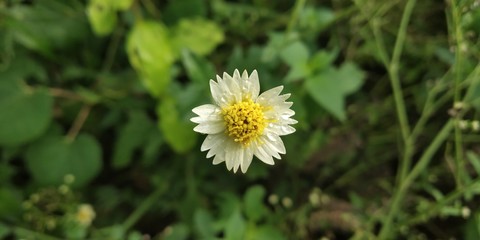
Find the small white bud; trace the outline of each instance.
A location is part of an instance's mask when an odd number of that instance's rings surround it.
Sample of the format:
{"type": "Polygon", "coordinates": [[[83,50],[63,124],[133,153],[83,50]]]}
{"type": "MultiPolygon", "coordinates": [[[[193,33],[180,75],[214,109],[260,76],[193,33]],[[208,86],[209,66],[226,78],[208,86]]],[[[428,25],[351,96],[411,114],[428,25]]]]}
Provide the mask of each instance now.
{"type": "Polygon", "coordinates": [[[470,208],[466,207],[467,206],[464,206],[461,211],[462,217],[466,219],[467,218],[470,216],[471,212],[470,208]]]}
{"type": "Polygon", "coordinates": [[[292,207],[293,203],[292,199],[288,197],[284,197],[282,200],[282,205],[286,208],[288,208],[292,207]]]}
{"type": "Polygon", "coordinates": [[[272,205],[274,205],[278,204],[279,200],[279,197],[275,194],[270,194],[268,198],[268,202],[272,205]]]}

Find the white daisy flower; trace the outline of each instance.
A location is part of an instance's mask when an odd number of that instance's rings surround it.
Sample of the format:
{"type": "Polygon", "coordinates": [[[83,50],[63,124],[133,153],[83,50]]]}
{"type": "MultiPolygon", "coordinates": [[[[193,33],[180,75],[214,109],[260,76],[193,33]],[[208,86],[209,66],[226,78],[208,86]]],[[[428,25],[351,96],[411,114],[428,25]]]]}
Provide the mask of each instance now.
{"type": "Polygon", "coordinates": [[[283,142],[280,137],[295,132],[295,128],[290,125],[298,122],[290,118],[296,113],[290,108],[294,103],[285,101],[291,94],[279,95],[284,86],[278,86],[259,95],[260,87],[258,75],[255,69],[249,77],[246,69],[241,76],[239,71],[235,69],[233,77],[224,72],[223,78],[217,75],[217,81],[210,80],[210,88],[215,104],[207,104],[196,107],[192,111],[199,116],[191,118],[191,121],[198,124],[193,130],[208,135],[201,147],[201,151],[208,151],[206,158],[214,156],[213,161],[214,165],[226,162],[227,169],[235,172],[240,168],[244,174],[250,165],[254,155],[266,164],[274,165],[273,158],[281,159],[280,154],[285,154],[286,150],[283,142]]]}

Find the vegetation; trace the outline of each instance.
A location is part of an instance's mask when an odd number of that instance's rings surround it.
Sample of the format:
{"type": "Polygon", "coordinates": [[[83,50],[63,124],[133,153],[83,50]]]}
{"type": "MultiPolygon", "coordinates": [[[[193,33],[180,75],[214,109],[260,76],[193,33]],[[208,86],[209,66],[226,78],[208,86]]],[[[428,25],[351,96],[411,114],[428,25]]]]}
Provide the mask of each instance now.
{"type": "Polygon", "coordinates": [[[0,6],[0,239],[165,239],[171,240],[194,239],[260,240],[299,239],[480,239],[480,214],[478,202],[480,191],[480,125],[478,111],[480,107],[480,2],[476,0],[392,0],[284,1],[264,0],[178,0],[172,1],[136,0],[3,0],[0,6]],[[296,133],[283,137],[287,151],[272,167],[255,158],[246,174],[229,172],[223,164],[214,165],[199,148],[205,136],[193,131],[192,107],[211,102],[209,80],[226,72],[232,74],[235,69],[258,72],[262,91],[282,84],[292,96],[296,133]]]}

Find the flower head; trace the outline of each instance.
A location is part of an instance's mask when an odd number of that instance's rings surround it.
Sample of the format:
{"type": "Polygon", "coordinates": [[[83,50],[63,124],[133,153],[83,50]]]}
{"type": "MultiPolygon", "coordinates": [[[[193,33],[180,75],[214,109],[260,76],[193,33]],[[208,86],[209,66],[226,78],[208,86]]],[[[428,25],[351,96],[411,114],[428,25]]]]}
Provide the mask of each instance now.
{"type": "Polygon", "coordinates": [[[201,147],[201,151],[208,151],[207,158],[214,156],[213,164],[226,163],[227,169],[235,172],[240,168],[244,174],[250,165],[254,155],[263,162],[270,165],[274,164],[273,158],[281,159],[280,154],[285,154],[286,152],[283,142],[280,137],[295,132],[295,128],[289,126],[298,122],[290,118],[296,113],[290,109],[293,103],[284,101],[289,98],[290,94],[279,95],[284,86],[276,87],[260,94],[260,85],[256,69],[249,76],[246,70],[240,75],[239,71],[235,70],[233,76],[224,73],[223,78],[217,75],[217,81],[210,80],[210,88],[215,104],[207,104],[196,107],[192,111],[199,116],[191,118],[191,121],[198,124],[193,130],[208,135],[201,147]]]}
{"type": "Polygon", "coordinates": [[[76,215],[76,219],[79,224],[86,226],[90,226],[90,225],[95,217],[97,215],[96,214],[92,206],[88,204],[82,204],[80,205],[79,206],[76,215]]]}

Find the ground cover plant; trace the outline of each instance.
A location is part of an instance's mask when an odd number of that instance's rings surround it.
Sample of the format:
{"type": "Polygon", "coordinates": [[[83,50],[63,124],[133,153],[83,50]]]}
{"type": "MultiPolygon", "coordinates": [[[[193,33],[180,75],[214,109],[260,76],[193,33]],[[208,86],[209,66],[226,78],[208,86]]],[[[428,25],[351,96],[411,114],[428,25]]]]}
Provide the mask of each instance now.
{"type": "MultiPolygon", "coordinates": [[[[472,0],[391,0],[276,1],[272,0],[164,0],[3,0],[0,6],[0,239],[110,239],[114,240],[171,239],[259,239],[480,239],[480,214],[478,201],[480,192],[480,124],[477,111],[480,107],[480,2],[472,0]],[[225,78],[223,72],[233,76],[236,70],[258,76],[261,93],[283,84],[282,94],[288,92],[294,114],[284,108],[285,122],[293,126],[281,133],[285,151],[275,144],[265,145],[277,149],[282,158],[269,165],[267,156],[254,157],[251,164],[229,162],[213,165],[202,144],[206,135],[193,131],[202,115],[194,107],[213,102],[210,79],[225,78]]],[[[226,112],[247,106],[260,117],[269,108],[244,100],[243,105],[235,105],[226,112]]],[[[235,138],[246,146],[253,142],[239,132],[234,132],[235,138]]],[[[271,123],[259,117],[257,136],[271,123]]],[[[283,102],[273,106],[291,106],[283,102]]]]}

